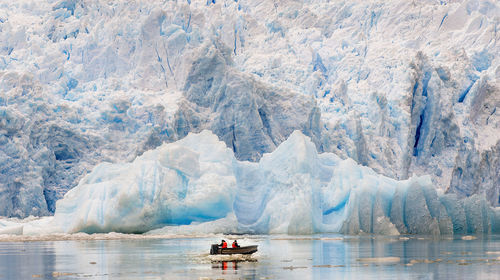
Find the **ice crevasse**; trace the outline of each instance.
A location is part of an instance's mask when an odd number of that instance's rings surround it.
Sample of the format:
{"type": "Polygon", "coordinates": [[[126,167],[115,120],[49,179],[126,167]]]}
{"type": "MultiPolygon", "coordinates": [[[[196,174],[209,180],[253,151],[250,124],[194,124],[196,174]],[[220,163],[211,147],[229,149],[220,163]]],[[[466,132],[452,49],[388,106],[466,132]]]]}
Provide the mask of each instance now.
{"type": "MultiPolygon", "coordinates": [[[[406,180],[413,174],[431,176],[434,188],[456,193],[460,198],[484,193],[491,206],[500,206],[500,35],[499,29],[500,1],[403,1],[358,0],[350,1],[207,1],[197,0],[169,1],[53,0],[47,1],[18,0],[0,2],[0,183],[0,216],[21,218],[54,214],[56,202],[100,162],[130,162],[147,151],[183,138],[189,133],[209,129],[234,150],[236,159],[258,161],[264,153],[272,152],[296,129],[310,136],[320,152],[332,152],[344,159],[349,157],[379,173],[398,180],[406,180]]],[[[262,222],[249,217],[239,221],[262,222]]],[[[240,208],[244,206],[239,197],[234,197],[240,208]]]]}
{"type": "Polygon", "coordinates": [[[210,131],[206,130],[198,134],[190,134],[182,140],[161,146],[145,153],[132,162],[119,164],[102,163],[97,166],[58,202],[55,215],[44,221],[31,221],[24,225],[24,230],[18,230],[11,224],[0,224],[0,232],[11,233],[37,234],[43,228],[63,232],[111,232],[142,233],[150,231],[156,233],[187,233],[198,232],[271,234],[275,233],[302,234],[333,232],[356,234],[361,232],[392,235],[403,234],[448,234],[495,233],[500,232],[500,209],[490,207],[484,197],[477,195],[460,200],[453,195],[437,194],[429,176],[413,177],[407,180],[399,181],[380,175],[368,167],[361,166],[351,159],[344,160],[332,153],[317,153],[315,146],[308,137],[297,130],[272,153],[265,154],[259,162],[236,161],[232,151],[210,131]]]}

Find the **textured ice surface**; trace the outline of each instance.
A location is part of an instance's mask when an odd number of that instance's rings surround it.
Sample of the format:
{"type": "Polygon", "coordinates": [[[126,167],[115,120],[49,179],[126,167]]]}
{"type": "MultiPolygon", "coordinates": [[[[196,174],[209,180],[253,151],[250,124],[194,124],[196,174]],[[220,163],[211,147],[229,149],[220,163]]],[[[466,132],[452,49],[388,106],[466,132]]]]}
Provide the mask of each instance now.
{"type": "Polygon", "coordinates": [[[258,161],[263,154],[271,152],[296,129],[310,136],[319,152],[332,152],[344,159],[349,157],[379,173],[398,180],[429,174],[435,188],[455,193],[459,198],[483,193],[492,206],[500,205],[500,122],[499,97],[500,61],[499,2],[490,0],[444,1],[338,1],[203,1],[144,1],[19,0],[0,2],[0,215],[21,217],[53,213],[57,201],[100,162],[129,163],[144,152],[185,137],[189,133],[210,129],[234,151],[236,159],[258,161]]]}
{"type": "Polygon", "coordinates": [[[232,151],[228,149],[224,143],[219,141],[216,135],[204,130],[199,136],[190,135],[179,141],[145,153],[131,163],[121,164],[104,163],[96,166],[92,172],[82,179],[79,185],[67,193],[62,200],[58,201],[54,220],[64,226],[64,231],[105,232],[115,231],[120,232],[144,232],[157,226],[170,224],[179,225],[215,220],[226,217],[231,212],[236,190],[236,181],[232,171],[234,158],[232,151]]]}
{"type": "Polygon", "coordinates": [[[407,234],[469,234],[499,232],[500,209],[491,208],[484,197],[476,195],[461,200],[454,195],[437,194],[429,176],[411,178],[407,180],[399,181],[378,174],[370,168],[359,165],[352,159],[341,159],[333,153],[318,154],[311,139],[297,130],[273,152],[264,155],[258,162],[238,161],[231,150],[210,131],[204,131],[199,134],[192,133],[177,142],[166,144],[145,153],[131,163],[121,164],[105,163],[98,165],[58,202],[55,216],[39,220],[23,222],[0,221],[0,233],[36,235],[41,233],[106,232],[142,233],[151,230],[150,234],[247,233],[258,234],[280,233],[293,234],[308,234],[324,232],[337,232],[349,234],[370,233],[388,235],[407,234]]]}

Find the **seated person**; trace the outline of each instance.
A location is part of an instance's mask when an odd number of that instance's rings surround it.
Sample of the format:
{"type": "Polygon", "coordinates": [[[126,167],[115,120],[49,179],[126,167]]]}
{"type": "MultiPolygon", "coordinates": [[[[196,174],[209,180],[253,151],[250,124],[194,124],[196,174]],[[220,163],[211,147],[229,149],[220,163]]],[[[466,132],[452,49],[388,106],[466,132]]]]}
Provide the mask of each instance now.
{"type": "Polygon", "coordinates": [[[220,245],[219,243],[219,247],[226,248],[227,248],[227,244],[225,240],[222,240],[220,245]]]}

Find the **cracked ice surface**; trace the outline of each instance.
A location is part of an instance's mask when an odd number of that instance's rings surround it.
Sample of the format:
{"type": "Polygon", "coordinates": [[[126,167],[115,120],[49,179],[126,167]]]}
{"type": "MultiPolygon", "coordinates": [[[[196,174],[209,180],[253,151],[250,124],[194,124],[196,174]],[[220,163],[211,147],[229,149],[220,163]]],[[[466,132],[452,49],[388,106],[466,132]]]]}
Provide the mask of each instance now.
{"type": "Polygon", "coordinates": [[[490,0],[444,1],[281,1],[138,1],[129,4],[122,1],[76,0],[45,1],[19,0],[0,3],[0,216],[52,215],[59,199],[97,165],[103,162],[128,164],[147,151],[183,138],[191,132],[212,131],[234,152],[236,159],[258,162],[263,154],[272,152],[296,129],[309,136],[319,152],[331,152],[343,159],[349,158],[393,179],[404,180],[416,176],[429,175],[435,188],[462,197],[485,195],[490,205],[498,207],[500,198],[500,121],[499,98],[500,62],[499,3],[490,0]]]}

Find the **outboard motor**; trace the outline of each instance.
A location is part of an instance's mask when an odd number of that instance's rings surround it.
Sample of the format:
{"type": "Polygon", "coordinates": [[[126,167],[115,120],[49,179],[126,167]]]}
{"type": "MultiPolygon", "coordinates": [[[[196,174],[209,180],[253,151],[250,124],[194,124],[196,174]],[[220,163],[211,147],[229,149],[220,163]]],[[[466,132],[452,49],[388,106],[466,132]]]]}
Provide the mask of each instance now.
{"type": "Polygon", "coordinates": [[[211,247],[210,251],[210,255],[213,255],[218,254],[218,244],[212,244],[211,247]]]}

